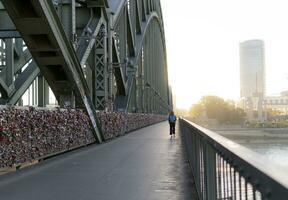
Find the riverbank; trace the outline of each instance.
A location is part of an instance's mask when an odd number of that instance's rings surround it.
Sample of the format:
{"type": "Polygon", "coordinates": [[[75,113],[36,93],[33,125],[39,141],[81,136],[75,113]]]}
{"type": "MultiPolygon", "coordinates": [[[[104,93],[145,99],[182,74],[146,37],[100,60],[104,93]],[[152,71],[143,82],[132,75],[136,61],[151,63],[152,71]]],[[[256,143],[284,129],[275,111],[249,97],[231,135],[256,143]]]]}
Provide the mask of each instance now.
{"type": "Polygon", "coordinates": [[[254,151],[260,154],[265,156],[266,159],[270,161],[277,165],[281,166],[288,169],[288,128],[264,128],[254,129],[256,128],[251,129],[243,128],[231,129],[223,128],[221,129],[210,129],[233,141],[254,151]]]}
{"type": "Polygon", "coordinates": [[[219,129],[210,129],[220,134],[225,137],[234,141],[241,144],[254,143],[278,143],[285,144],[285,142],[288,146],[288,128],[271,128],[251,129],[245,128],[229,129],[225,128],[219,129]]]}

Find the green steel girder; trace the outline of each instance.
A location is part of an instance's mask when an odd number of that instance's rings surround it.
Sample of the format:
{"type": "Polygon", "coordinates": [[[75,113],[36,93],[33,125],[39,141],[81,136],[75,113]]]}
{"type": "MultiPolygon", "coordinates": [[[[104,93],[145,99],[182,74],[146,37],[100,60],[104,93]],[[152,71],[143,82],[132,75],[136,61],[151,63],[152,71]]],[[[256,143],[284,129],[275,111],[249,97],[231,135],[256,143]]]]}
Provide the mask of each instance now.
{"type": "MultiPolygon", "coordinates": [[[[82,106],[86,108],[95,131],[95,136],[100,142],[102,137],[98,129],[95,109],[115,109],[130,112],[147,112],[166,113],[171,107],[171,92],[168,85],[168,79],[165,40],[160,0],[71,0],[60,0],[53,5],[52,0],[2,0],[7,8],[7,12],[0,4],[0,18],[5,20],[0,22],[0,38],[16,38],[22,36],[28,48],[24,51],[19,39],[14,45],[14,49],[7,63],[13,68],[4,66],[2,72],[10,75],[10,80],[8,75],[4,75],[0,82],[1,95],[6,93],[7,98],[0,98],[0,103],[16,103],[36,78],[40,88],[38,95],[42,102],[38,106],[45,106],[42,100],[48,97],[44,91],[44,78],[40,76],[40,72],[47,80],[60,105],[64,105],[65,101],[69,101],[71,105],[82,106]],[[11,73],[16,79],[11,82],[11,73]]],[[[0,60],[9,58],[2,54],[0,60]]],[[[0,47],[0,52],[8,51],[0,47]]]]}
{"type": "MultiPolygon", "coordinates": [[[[149,14],[151,15],[147,17],[149,19],[146,21],[142,22],[142,28],[143,32],[142,35],[138,34],[135,38],[136,44],[135,43],[136,51],[136,56],[131,58],[132,62],[132,63],[136,63],[140,59],[139,56],[142,50],[143,42],[145,38],[146,34],[147,31],[150,24],[153,20],[156,20],[161,31],[160,31],[162,36],[161,40],[163,47],[165,63],[166,61],[166,55],[165,40],[163,27],[157,13],[153,12],[149,14]]],[[[126,82],[127,91],[129,92],[125,99],[124,97],[119,97],[119,98],[122,102],[118,104],[122,106],[126,105],[125,111],[126,110],[128,110],[128,105],[129,107],[131,93],[133,86],[133,78],[135,74],[133,75],[129,76],[126,82]]],[[[167,112],[171,109],[171,105],[168,99],[165,104],[168,104],[166,105],[165,105],[167,112]]],[[[167,90],[167,94],[169,89],[168,86],[168,82],[167,65],[166,68],[166,74],[162,74],[166,77],[167,82],[166,85],[167,90]]],[[[152,72],[150,69],[150,73],[156,75],[155,74],[157,73],[151,73],[152,72]]],[[[153,37],[150,38],[150,42],[151,41],[153,37]]]]}
{"type": "MultiPolygon", "coordinates": [[[[21,38],[21,36],[19,32],[17,30],[13,22],[4,8],[2,8],[2,10],[0,5],[0,38],[21,38]]],[[[76,10],[75,10],[77,18],[75,20],[75,25],[77,30],[83,30],[87,24],[87,22],[90,18],[90,14],[91,8],[83,7],[76,7],[76,10]]]]}
{"type": "MultiPolygon", "coordinates": [[[[20,38],[21,36],[18,31],[0,31],[0,38],[20,38]]],[[[1,19],[1,15],[0,17],[1,19]]]]}
{"type": "MultiPolygon", "coordinates": [[[[104,110],[106,106],[106,104],[108,100],[107,74],[107,63],[106,65],[107,59],[107,53],[106,55],[107,50],[107,46],[106,33],[104,33],[100,31],[97,38],[96,39],[95,48],[95,52],[94,56],[95,60],[94,66],[92,69],[93,82],[92,84],[93,88],[92,99],[97,110],[104,110]]],[[[103,25],[101,29],[105,31],[105,26],[103,25]]]]}
{"type": "MultiPolygon", "coordinates": [[[[125,75],[122,68],[120,67],[116,67],[114,73],[118,89],[118,95],[122,96],[126,96],[127,92],[126,94],[125,80],[124,82],[125,78],[124,77],[125,75]]],[[[114,65],[114,63],[121,63],[119,55],[117,48],[117,46],[115,42],[115,39],[113,39],[112,44],[112,63],[110,64],[114,65]]],[[[112,67],[114,67],[113,65],[112,67]]]]}
{"type": "Polygon", "coordinates": [[[81,66],[85,65],[85,64],[90,53],[92,48],[91,48],[94,44],[96,40],[96,38],[100,30],[100,28],[105,22],[100,12],[100,17],[98,14],[97,16],[94,10],[91,13],[91,17],[89,21],[84,29],[81,34],[80,39],[77,44],[77,48],[76,52],[81,65],[81,66]],[[89,29],[91,32],[89,37],[86,36],[86,35],[89,29]]]}
{"type": "Polygon", "coordinates": [[[86,0],[86,3],[87,7],[103,7],[108,8],[109,6],[107,0],[86,0]]]}
{"type": "MultiPolygon", "coordinates": [[[[16,60],[14,55],[14,59],[14,63],[11,63],[10,66],[6,63],[4,70],[1,71],[0,76],[4,78],[0,78],[0,89],[2,96],[0,100],[1,105],[2,104],[12,104],[10,105],[16,104],[25,92],[29,86],[30,86],[40,73],[40,71],[36,64],[36,63],[31,61],[32,57],[30,53],[27,48],[24,52],[19,49],[17,49],[17,40],[19,40],[20,45],[23,41],[18,39],[16,39],[15,44],[12,48],[14,48],[14,54],[17,54],[18,58],[16,60]],[[13,71],[14,81],[9,80],[11,81],[10,85],[9,87],[9,83],[6,82],[7,77],[6,72],[6,68],[11,70],[12,69],[13,71]],[[26,65],[27,65],[24,70],[22,67],[26,65]]],[[[12,61],[13,59],[8,59],[7,57],[4,59],[12,61]]]]}
{"type": "Polygon", "coordinates": [[[6,102],[2,102],[1,104],[9,103],[9,104],[13,105],[17,103],[24,93],[38,76],[40,75],[40,71],[38,67],[35,62],[32,61],[22,73],[18,75],[18,76],[14,83],[15,87],[15,89],[11,95],[9,97],[6,102]]]}
{"type": "Polygon", "coordinates": [[[99,129],[96,115],[96,111],[90,97],[89,91],[81,66],[74,50],[65,33],[52,2],[44,0],[24,2],[20,0],[1,0],[10,16],[23,38],[32,55],[53,91],[59,102],[64,101],[70,101],[70,105],[72,105],[71,95],[75,94],[77,99],[86,109],[91,121],[92,126],[93,126],[96,139],[101,142],[103,138],[99,129]]]}
{"type": "MultiPolygon", "coordinates": [[[[80,25],[81,23],[84,24],[83,20],[88,22],[81,31],[83,36],[87,29],[88,28],[93,31],[93,36],[98,34],[100,27],[104,22],[100,11],[100,17],[96,9],[90,9],[77,7],[77,13],[81,15],[77,19],[75,23],[80,25]],[[90,20],[87,16],[86,12],[90,13],[90,20]]],[[[95,43],[95,39],[91,38],[79,37],[80,38],[77,42],[77,55],[82,65],[84,65],[90,53],[91,46],[95,43]],[[89,40],[89,42],[86,41],[89,40]]],[[[20,51],[21,55],[18,59],[15,60],[15,64],[14,69],[16,74],[21,70],[24,65],[28,63],[32,57],[27,48],[24,52],[20,51]]],[[[7,28],[11,29],[15,29],[14,25],[4,8],[2,7],[1,13],[3,13],[7,19],[8,25],[5,23],[2,24],[2,30],[7,30],[7,28]]],[[[10,88],[3,84],[2,91],[7,93],[9,90],[9,98],[6,98],[3,102],[8,102],[11,97],[11,102],[15,102],[14,101],[11,96],[12,94],[11,86],[10,88]]],[[[70,1],[64,1],[62,0],[59,5],[62,7],[58,9],[58,12],[68,6],[70,1]]],[[[1,35],[5,38],[12,37],[17,37],[14,35],[7,35],[8,31],[0,31],[0,39],[1,35]],[[4,33],[5,37],[4,35],[1,33],[4,33]]],[[[60,12],[60,18],[64,20],[62,23],[66,24],[65,19],[70,19],[65,16],[65,13],[60,12]]],[[[23,91],[17,91],[17,94],[24,94],[25,90],[23,91]]],[[[0,80],[0,83],[4,82],[0,80]]],[[[16,32],[19,34],[17,31],[13,31],[16,32]]],[[[69,32],[69,28],[68,30],[67,32],[69,32]]],[[[80,27],[75,27],[78,28],[80,27]]]]}
{"type": "Polygon", "coordinates": [[[28,49],[26,49],[19,58],[20,59],[15,60],[15,73],[18,73],[21,69],[22,71],[23,66],[29,62],[32,58],[32,56],[28,49]]]}
{"type": "Polygon", "coordinates": [[[135,30],[136,28],[136,34],[141,34],[141,22],[142,20],[140,12],[141,13],[140,9],[141,7],[139,4],[139,2],[142,2],[142,0],[139,1],[136,1],[136,6],[135,4],[136,8],[135,7],[136,11],[136,20],[135,18],[136,25],[135,30]]]}
{"type": "Polygon", "coordinates": [[[135,44],[134,40],[135,36],[133,32],[130,15],[129,16],[128,11],[126,11],[127,27],[127,37],[128,53],[129,57],[134,57],[135,55],[135,44]]]}

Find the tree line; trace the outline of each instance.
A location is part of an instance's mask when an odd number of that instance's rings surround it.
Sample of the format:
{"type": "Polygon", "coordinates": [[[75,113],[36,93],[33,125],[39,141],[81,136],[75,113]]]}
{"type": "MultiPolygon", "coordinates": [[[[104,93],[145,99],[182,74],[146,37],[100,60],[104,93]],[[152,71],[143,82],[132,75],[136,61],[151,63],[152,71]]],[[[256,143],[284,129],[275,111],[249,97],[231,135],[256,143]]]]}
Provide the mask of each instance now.
{"type": "Polygon", "coordinates": [[[239,108],[236,107],[235,104],[228,101],[226,101],[222,98],[215,96],[203,96],[200,101],[192,106],[189,110],[189,115],[194,118],[196,119],[198,118],[205,117],[209,119],[213,119],[217,120],[220,124],[242,124],[245,120],[246,115],[243,109],[239,108]]]}

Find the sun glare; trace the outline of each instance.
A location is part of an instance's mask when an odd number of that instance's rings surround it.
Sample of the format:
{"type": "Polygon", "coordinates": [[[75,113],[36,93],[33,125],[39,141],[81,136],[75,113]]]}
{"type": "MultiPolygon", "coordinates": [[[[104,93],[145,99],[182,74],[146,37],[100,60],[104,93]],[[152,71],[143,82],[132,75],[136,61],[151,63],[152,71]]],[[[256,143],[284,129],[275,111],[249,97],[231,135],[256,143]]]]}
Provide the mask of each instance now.
{"type": "Polygon", "coordinates": [[[173,90],[173,94],[176,95],[177,107],[184,108],[189,108],[192,104],[196,102],[204,95],[215,95],[230,99],[240,99],[240,88],[239,84],[240,80],[239,69],[239,44],[243,41],[253,39],[261,39],[265,42],[266,72],[266,88],[267,94],[275,94],[287,89],[288,63],[286,52],[288,52],[288,30],[284,25],[288,18],[288,14],[285,9],[288,5],[287,1],[279,0],[275,1],[245,0],[240,1],[234,0],[225,0],[215,1],[211,0],[195,1],[189,1],[179,0],[176,5],[186,5],[176,9],[174,1],[162,1],[163,12],[165,21],[165,28],[170,81],[173,90]]]}

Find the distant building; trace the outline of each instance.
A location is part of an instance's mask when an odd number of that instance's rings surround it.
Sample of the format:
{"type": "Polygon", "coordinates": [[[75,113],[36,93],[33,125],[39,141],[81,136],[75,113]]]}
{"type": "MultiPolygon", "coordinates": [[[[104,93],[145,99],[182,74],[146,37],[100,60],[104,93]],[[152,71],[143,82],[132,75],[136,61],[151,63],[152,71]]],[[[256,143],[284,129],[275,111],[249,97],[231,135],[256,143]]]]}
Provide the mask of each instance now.
{"type": "Polygon", "coordinates": [[[261,40],[250,40],[240,43],[240,83],[241,91],[240,93],[241,97],[247,97],[258,96],[260,95],[264,97],[265,95],[265,57],[264,42],[261,40]]]}
{"type": "Polygon", "coordinates": [[[288,115],[288,91],[285,91],[281,93],[281,96],[269,96],[265,97],[264,101],[263,103],[265,108],[268,109],[277,110],[281,112],[281,115],[288,115]]]}
{"type": "Polygon", "coordinates": [[[265,95],[265,55],[264,42],[261,40],[248,40],[240,43],[240,95],[243,102],[245,112],[246,111],[249,120],[256,120],[263,121],[263,99],[265,95]],[[256,117],[254,114],[256,110],[258,114],[256,117]]]}

